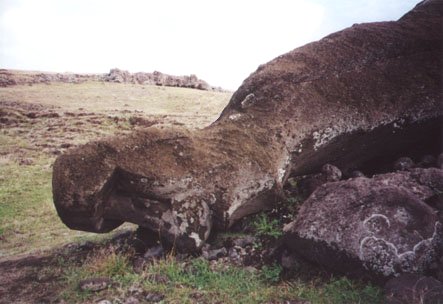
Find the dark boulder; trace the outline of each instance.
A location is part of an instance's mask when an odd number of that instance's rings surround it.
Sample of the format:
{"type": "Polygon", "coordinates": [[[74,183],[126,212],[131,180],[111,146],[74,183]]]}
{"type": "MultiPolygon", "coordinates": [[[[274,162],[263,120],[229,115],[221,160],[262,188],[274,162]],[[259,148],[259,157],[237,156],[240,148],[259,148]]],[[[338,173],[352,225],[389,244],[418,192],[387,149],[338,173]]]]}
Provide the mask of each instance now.
{"type": "Polygon", "coordinates": [[[382,279],[404,273],[423,273],[429,270],[432,264],[438,261],[439,245],[443,241],[442,226],[438,219],[436,210],[426,204],[426,200],[443,191],[443,169],[429,168],[378,175],[371,178],[360,177],[338,182],[328,183],[318,188],[303,204],[295,220],[285,227],[285,244],[300,255],[333,271],[359,277],[367,277],[371,279],[382,279]]]}

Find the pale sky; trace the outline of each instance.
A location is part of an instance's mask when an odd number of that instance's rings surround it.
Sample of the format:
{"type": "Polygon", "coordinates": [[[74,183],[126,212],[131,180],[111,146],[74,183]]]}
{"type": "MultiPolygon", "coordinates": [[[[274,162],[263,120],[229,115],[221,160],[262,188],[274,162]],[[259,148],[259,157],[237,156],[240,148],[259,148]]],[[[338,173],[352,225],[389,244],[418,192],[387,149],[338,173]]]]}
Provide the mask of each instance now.
{"type": "Polygon", "coordinates": [[[420,0],[221,0],[44,0],[0,0],[0,68],[63,72],[90,73],[105,73],[115,67],[133,72],[151,72],[155,70],[174,75],[184,75],[195,74],[212,85],[234,90],[260,65],[286,52],[356,23],[396,20],[416,5],[420,0]]]}

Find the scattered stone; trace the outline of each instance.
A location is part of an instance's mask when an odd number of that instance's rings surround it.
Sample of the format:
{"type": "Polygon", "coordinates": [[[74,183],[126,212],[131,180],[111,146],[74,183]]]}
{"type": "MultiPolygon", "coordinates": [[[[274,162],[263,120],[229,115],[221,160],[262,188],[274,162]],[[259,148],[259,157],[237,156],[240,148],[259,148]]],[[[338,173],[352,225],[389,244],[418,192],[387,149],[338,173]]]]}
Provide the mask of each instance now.
{"type": "Polygon", "coordinates": [[[207,250],[202,251],[202,256],[206,259],[211,261],[212,260],[216,260],[227,255],[227,249],[224,247],[222,247],[222,248],[210,250],[205,251],[207,250]]]}
{"type": "Polygon", "coordinates": [[[85,251],[90,251],[94,249],[96,245],[96,244],[90,241],[83,241],[85,242],[81,242],[78,246],[78,250],[85,251]]]}
{"type": "Polygon", "coordinates": [[[252,245],[257,242],[257,238],[251,235],[248,235],[240,238],[238,238],[233,241],[234,245],[239,247],[244,248],[249,245],[252,245]]]}
{"type": "Polygon", "coordinates": [[[146,264],[146,260],[144,258],[140,257],[135,257],[132,263],[133,269],[135,273],[140,274],[142,273],[146,264]]]}
{"type": "Polygon", "coordinates": [[[431,277],[427,277],[414,274],[405,274],[392,279],[387,282],[384,288],[385,292],[385,304],[434,304],[443,303],[443,283],[431,277]]]}
{"type": "Polygon", "coordinates": [[[85,291],[90,291],[95,292],[103,290],[108,288],[111,286],[112,282],[109,278],[99,277],[97,278],[91,278],[79,281],[79,286],[80,290],[85,291]]]}
{"type": "Polygon", "coordinates": [[[24,158],[19,160],[19,165],[30,165],[34,164],[34,160],[30,158],[24,158]]]}
{"type": "Polygon", "coordinates": [[[412,159],[408,157],[400,157],[394,164],[394,170],[399,171],[403,171],[408,170],[413,168],[415,164],[414,163],[412,159]]]}
{"type": "Polygon", "coordinates": [[[71,147],[74,146],[70,143],[62,143],[60,146],[60,148],[66,149],[71,147]]]}
{"type": "Polygon", "coordinates": [[[234,263],[239,261],[241,257],[238,252],[236,248],[230,248],[228,252],[228,255],[232,262],[233,261],[234,263]]]}
{"type": "Polygon", "coordinates": [[[154,125],[158,123],[158,121],[153,121],[140,116],[131,116],[129,119],[129,121],[130,125],[134,126],[138,126],[149,127],[154,125]]]}
{"type": "Polygon", "coordinates": [[[322,172],[324,175],[326,181],[329,182],[333,182],[338,181],[340,180],[342,176],[342,171],[341,173],[340,169],[333,165],[329,164],[325,164],[322,168],[322,172]]]}
{"type": "Polygon", "coordinates": [[[112,304],[112,302],[108,300],[104,299],[106,300],[101,300],[96,303],[98,304],[112,304]]]}
{"type": "Polygon", "coordinates": [[[309,197],[317,188],[326,183],[329,182],[339,181],[342,177],[342,173],[340,169],[333,165],[329,164],[322,165],[321,173],[308,175],[300,179],[298,183],[298,189],[302,197],[305,198],[309,197]]]}
{"type": "Polygon", "coordinates": [[[204,296],[204,294],[200,292],[196,291],[198,292],[194,292],[190,294],[190,297],[196,301],[201,300],[204,296]]]}
{"type": "Polygon", "coordinates": [[[138,304],[141,302],[138,299],[133,296],[131,296],[125,300],[124,303],[125,304],[138,304]]]}
{"type": "Polygon", "coordinates": [[[149,275],[149,280],[150,280],[156,283],[163,284],[167,284],[169,281],[168,277],[164,275],[158,274],[154,274],[150,276],[149,275]]]}
{"type": "Polygon", "coordinates": [[[267,302],[267,304],[311,304],[311,302],[303,300],[282,300],[284,301],[271,302],[267,302]]]}
{"type": "Polygon", "coordinates": [[[43,118],[58,118],[61,116],[58,113],[54,112],[45,112],[47,113],[42,113],[38,114],[38,116],[36,117],[43,118]]]}
{"type": "Polygon", "coordinates": [[[37,112],[27,112],[29,113],[25,113],[25,117],[26,116],[29,118],[33,119],[37,118],[38,114],[37,112]]]}
{"type": "Polygon", "coordinates": [[[152,303],[156,303],[162,301],[165,297],[166,296],[160,293],[154,292],[150,292],[145,296],[145,300],[152,303]]]}
{"type": "Polygon", "coordinates": [[[133,295],[137,295],[137,296],[143,293],[145,291],[137,284],[133,285],[131,285],[128,290],[128,292],[132,294],[133,295]]]}

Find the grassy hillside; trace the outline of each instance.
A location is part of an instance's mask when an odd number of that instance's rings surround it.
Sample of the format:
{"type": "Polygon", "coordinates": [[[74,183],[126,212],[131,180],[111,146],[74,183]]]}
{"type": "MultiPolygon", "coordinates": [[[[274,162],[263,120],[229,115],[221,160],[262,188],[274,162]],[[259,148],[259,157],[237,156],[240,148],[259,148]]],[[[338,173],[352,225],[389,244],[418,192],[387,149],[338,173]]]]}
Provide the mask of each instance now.
{"type": "MultiPolygon", "coordinates": [[[[70,230],[61,223],[52,204],[51,182],[52,166],[56,156],[77,145],[106,136],[130,132],[135,129],[151,126],[162,128],[172,125],[184,125],[190,128],[201,128],[215,120],[232,94],[179,88],[88,82],[80,84],[45,84],[0,88],[0,274],[0,303],[95,303],[105,299],[112,303],[143,303],[150,302],[175,303],[380,303],[380,290],[373,286],[339,277],[333,277],[319,269],[302,264],[285,273],[280,265],[259,260],[247,267],[231,263],[229,259],[210,260],[169,252],[140,266],[140,256],[130,244],[133,240],[135,225],[125,224],[114,232],[102,235],[70,230]],[[79,286],[83,279],[109,279],[108,285],[101,291],[82,290],[79,286]]],[[[276,239],[281,233],[281,225],[262,214],[252,219],[252,233],[257,239],[248,249],[255,255],[265,250],[268,243],[262,240],[276,239]]],[[[216,236],[211,246],[220,246],[237,235],[230,232],[216,236]]]]}

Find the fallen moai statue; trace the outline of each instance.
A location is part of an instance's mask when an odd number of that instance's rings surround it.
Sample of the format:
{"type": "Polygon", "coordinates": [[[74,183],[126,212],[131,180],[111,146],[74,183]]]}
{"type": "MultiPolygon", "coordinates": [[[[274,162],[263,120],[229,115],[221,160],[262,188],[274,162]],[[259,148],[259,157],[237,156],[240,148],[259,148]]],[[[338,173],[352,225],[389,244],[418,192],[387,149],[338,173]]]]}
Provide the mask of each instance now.
{"type": "Polygon", "coordinates": [[[97,232],[108,232],[126,221],[135,223],[155,232],[181,250],[194,251],[201,247],[213,229],[225,229],[242,217],[270,207],[279,199],[282,187],[288,176],[314,172],[328,162],[346,171],[358,167],[370,167],[396,158],[400,151],[418,152],[439,150],[443,112],[441,84],[442,22],[442,1],[432,0],[423,2],[397,22],[382,22],[356,25],[294,50],[259,67],[237,90],[217,121],[205,129],[192,132],[175,129],[164,131],[151,128],[125,136],[86,144],[59,157],[54,164],[53,185],[54,204],[64,224],[73,229],[97,232]]]}

